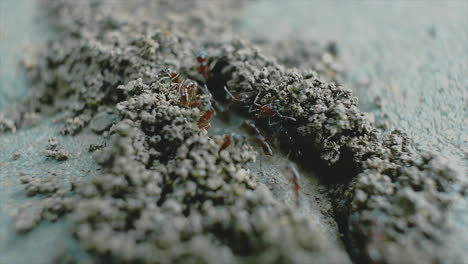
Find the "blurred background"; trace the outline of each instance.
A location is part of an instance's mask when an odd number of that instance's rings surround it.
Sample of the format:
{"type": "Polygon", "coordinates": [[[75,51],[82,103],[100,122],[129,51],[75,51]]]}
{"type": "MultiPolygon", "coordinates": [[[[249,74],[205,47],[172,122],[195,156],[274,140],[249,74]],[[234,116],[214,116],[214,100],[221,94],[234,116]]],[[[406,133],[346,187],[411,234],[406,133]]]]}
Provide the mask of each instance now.
{"type": "MultiPolygon", "coordinates": [[[[241,19],[238,32],[273,42],[289,39],[303,43],[336,43],[337,57],[344,73],[339,83],[351,88],[358,97],[361,110],[372,113],[378,126],[388,129],[398,128],[410,136],[419,149],[433,151],[467,168],[468,144],[468,60],[468,1],[461,0],[431,1],[275,1],[265,1],[249,1],[241,19]]],[[[11,177],[20,170],[32,170],[40,164],[41,153],[37,153],[37,149],[44,149],[46,139],[53,135],[57,136],[66,148],[85,153],[83,141],[88,139],[79,136],[62,138],[50,120],[45,120],[38,126],[29,130],[0,136],[0,263],[27,263],[34,257],[34,263],[48,263],[55,253],[49,253],[51,248],[58,248],[64,244],[66,223],[56,224],[45,223],[26,236],[18,237],[8,227],[13,210],[23,202],[19,197],[20,187],[11,177]],[[25,150],[21,162],[13,164],[8,163],[19,145],[25,150]]],[[[29,85],[19,65],[20,59],[28,60],[31,53],[39,46],[45,45],[47,38],[51,33],[47,26],[47,18],[40,16],[37,0],[0,0],[0,111],[26,95],[29,85]]],[[[56,169],[76,173],[96,167],[92,158],[84,156],[73,159],[72,163],[47,165],[56,169]]],[[[453,218],[468,225],[468,215],[462,211],[464,206],[460,204],[460,211],[455,211],[453,218]]],[[[69,244],[73,247],[73,241],[67,240],[69,244]]]]}

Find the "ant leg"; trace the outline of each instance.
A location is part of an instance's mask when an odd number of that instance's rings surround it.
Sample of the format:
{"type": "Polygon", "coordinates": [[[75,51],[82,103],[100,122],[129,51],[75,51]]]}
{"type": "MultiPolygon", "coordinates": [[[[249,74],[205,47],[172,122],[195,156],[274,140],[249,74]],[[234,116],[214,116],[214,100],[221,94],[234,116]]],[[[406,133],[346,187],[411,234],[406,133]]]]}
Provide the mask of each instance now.
{"type": "Polygon", "coordinates": [[[279,113],[276,114],[281,118],[287,119],[291,120],[295,122],[297,121],[295,118],[287,116],[285,116],[279,113]]]}
{"type": "Polygon", "coordinates": [[[202,90],[203,94],[207,95],[210,102],[213,100],[213,97],[206,84],[204,84],[201,90],[202,90]]]}
{"type": "Polygon", "coordinates": [[[256,96],[253,103],[255,106],[261,107],[261,105],[257,103],[259,97],[262,91],[259,91],[259,92],[256,96]]]}
{"type": "Polygon", "coordinates": [[[277,121],[272,123],[270,123],[270,118],[269,121],[269,126],[275,126],[281,123],[281,121],[277,121]]]}
{"type": "Polygon", "coordinates": [[[212,61],[208,67],[210,73],[211,72],[212,72],[216,66],[216,62],[214,61],[212,61]]]}
{"type": "Polygon", "coordinates": [[[211,93],[208,88],[206,84],[204,84],[202,89],[204,93],[210,96],[211,97],[212,97],[211,93]]]}
{"type": "Polygon", "coordinates": [[[239,146],[242,147],[246,142],[246,140],[244,136],[236,134],[234,134],[233,132],[232,137],[235,143],[235,146],[239,146]]]}
{"type": "Polygon", "coordinates": [[[234,100],[237,101],[238,99],[230,92],[226,86],[224,86],[224,89],[229,96],[234,100]]]}
{"type": "Polygon", "coordinates": [[[257,102],[259,97],[261,93],[261,91],[259,91],[259,92],[256,96],[252,105],[251,105],[249,109],[249,113],[254,113],[256,111],[258,110],[253,109],[253,106],[259,107],[261,109],[262,106],[257,102]]]}
{"type": "Polygon", "coordinates": [[[167,76],[165,77],[163,77],[159,79],[159,82],[162,83],[166,81],[167,80],[171,79],[171,77],[167,76]]]}

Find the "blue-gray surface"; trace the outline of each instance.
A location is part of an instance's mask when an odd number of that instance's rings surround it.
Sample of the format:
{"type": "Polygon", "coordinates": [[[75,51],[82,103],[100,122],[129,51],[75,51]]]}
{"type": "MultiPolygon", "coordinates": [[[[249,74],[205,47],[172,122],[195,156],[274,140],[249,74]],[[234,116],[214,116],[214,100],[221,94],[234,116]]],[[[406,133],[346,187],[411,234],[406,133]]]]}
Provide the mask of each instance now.
{"type": "MultiPolygon", "coordinates": [[[[90,140],[94,140],[94,135],[86,133],[77,137],[64,137],[59,134],[59,125],[54,124],[49,118],[34,128],[20,130],[13,134],[0,135],[0,264],[50,263],[63,249],[77,247],[69,235],[67,223],[65,219],[52,223],[45,221],[41,223],[40,227],[25,235],[16,235],[12,228],[12,221],[18,209],[35,201],[37,199],[28,197],[20,183],[18,176],[20,172],[36,177],[45,177],[49,171],[54,172],[64,178],[89,176],[96,172],[97,167],[92,157],[86,149],[90,140]],[[73,155],[64,163],[46,159],[45,152],[48,138],[56,136],[61,146],[73,155]],[[18,160],[12,159],[16,152],[22,154],[18,160]]],[[[38,16],[38,1],[30,0],[0,0],[0,110],[12,104],[28,93],[28,83],[19,64],[20,59],[31,53],[35,46],[45,45],[47,30],[45,19],[38,16]]]]}
{"type": "Polygon", "coordinates": [[[76,246],[68,233],[66,219],[62,219],[53,224],[47,221],[41,222],[40,227],[25,235],[16,235],[12,228],[12,220],[17,210],[34,202],[35,198],[28,198],[18,177],[19,173],[24,173],[33,177],[45,177],[50,172],[55,172],[57,176],[66,179],[94,176],[97,168],[93,158],[86,149],[87,143],[94,136],[90,134],[81,134],[76,137],[62,137],[58,132],[59,126],[46,119],[41,125],[31,129],[21,130],[15,134],[1,135],[0,140],[1,147],[0,155],[0,263],[50,263],[50,260],[63,250],[76,246]],[[71,153],[71,157],[64,163],[46,158],[45,153],[48,138],[56,136],[61,146],[71,153]],[[17,151],[22,155],[17,161],[12,158],[17,151]]]}
{"type": "Polygon", "coordinates": [[[21,69],[17,67],[22,54],[27,54],[36,46],[43,44],[45,39],[44,36],[47,32],[45,26],[44,19],[36,15],[38,10],[37,1],[31,0],[1,0],[0,3],[0,110],[6,105],[19,99],[27,93],[27,82],[21,69]]]}
{"type": "MultiPolygon", "coordinates": [[[[441,153],[466,166],[467,134],[468,45],[468,1],[359,1],[346,2],[324,1],[298,1],[294,2],[262,1],[252,5],[245,14],[244,29],[276,38],[285,38],[292,35],[313,39],[336,40],[339,45],[341,58],[347,68],[348,75],[347,84],[354,89],[362,104],[362,109],[374,111],[378,119],[381,114],[386,114],[389,126],[399,128],[409,134],[421,148],[441,153]],[[382,108],[375,108],[375,97],[381,97],[382,108]]],[[[10,226],[12,217],[19,206],[31,201],[22,190],[17,175],[20,171],[37,175],[44,175],[51,170],[70,176],[84,176],[83,170],[96,169],[93,159],[85,150],[89,135],[74,137],[60,137],[57,133],[57,126],[45,119],[39,126],[0,137],[0,263],[49,263],[57,249],[68,246],[66,220],[52,225],[46,222],[31,233],[24,236],[16,236],[10,226]],[[56,135],[62,147],[72,153],[71,159],[63,163],[47,160],[42,152],[45,148],[47,139],[56,135]],[[16,161],[11,160],[16,151],[21,151],[21,158],[16,161]]],[[[31,47],[44,44],[45,23],[40,23],[36,14],[36,0],[0,0],[0,109],[23,96],[27,90],[27,84],[21,71],[16,66],[21,55],[26,54],[31,47]]],[[[460,201],[451,219],[460,222],[460,226],[468,226],[467,201],[460,201]]],[[[460,230],[458,241],[467,245],[468,235],[465,228],[460,230]]]]}

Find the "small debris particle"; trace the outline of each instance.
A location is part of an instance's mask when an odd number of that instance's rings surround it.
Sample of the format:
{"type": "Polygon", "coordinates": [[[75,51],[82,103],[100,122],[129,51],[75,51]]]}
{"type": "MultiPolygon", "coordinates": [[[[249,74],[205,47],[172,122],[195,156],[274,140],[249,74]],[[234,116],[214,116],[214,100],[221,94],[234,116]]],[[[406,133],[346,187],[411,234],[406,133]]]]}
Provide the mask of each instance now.
{"type": "Polygon", "coordinates": [[[46,152],[46,157],[54,159],[58,161],[64,161],[68,159],[69,157],[69,155],[67,151],[61,148],[59,148],[57,139],[54,137],[53,137],[48,140],[48,146],[46,152]]]}
{"type": "Polygon", "coordinates": [[[21,153],[19,152],[15,152],[13,156],[13,160],[19,160],[21,157],[21,153]]]}

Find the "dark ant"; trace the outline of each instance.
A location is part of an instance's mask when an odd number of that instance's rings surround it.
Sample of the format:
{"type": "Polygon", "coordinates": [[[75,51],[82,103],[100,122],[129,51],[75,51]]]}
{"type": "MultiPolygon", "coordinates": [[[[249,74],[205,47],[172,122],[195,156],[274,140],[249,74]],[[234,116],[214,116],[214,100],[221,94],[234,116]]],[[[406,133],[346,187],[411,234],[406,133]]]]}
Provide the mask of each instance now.
{"type": "Polygon", "coordinates": [[[215,100],[213,100],[213,106],[215,109],[219,118],[223,121],[225,122],[229,122],[231,120],[231,116],[228,108],[224,106],[215,100]]]}
{"type": "Polygon", "coordinates": [[[198,65],[196,69],[198,73],[202,76],[205,82],[208,80],[208,66],[206,53],[202,51],[201,51],[197,53],[196,54],[196,59],[198,63],[198,65]]]}
{"type": "Polygon", "coordinates": [[[288,155],[288,158],[292,151],[292,153],[294,158],[301,158],[303,155],[300,144],[299,144],[295,141],[286,127],[282,126],[278,129],[278,131],[280,144],[284,145],[287,148],[288,152],[287,157],[288,155]]]}
{"type": "Polygon", "coordinates": [[[283,171],[284,176],[291,182],[293,186],[293,190],[296,196],[296,201],[298,207],[300,202],[299,197],[300,183],[299,185],[300,177],[300,176],[296,168],[293,163],[290,162],[289,165],[284,168],[283,171]]]}
{"type": "Polygon", "coordinates": [[[210,109],[204,112],[198,121],[197,124],[199,128],[207,130],[210,126],[210,124],[209,122],[211,118],[214,113],[214,109],[212,108],[210,108],[210,109]]]}
{"type": "Polygon", "coordinates": [[[364,252],[369,262],[374,264],[383,263],[382,252],[384,245],[385,236],[384,229],[384,223],[381,215],[374,219],[366,220],[364,223],[359,221],[359,215],[355,213],[350,218],[349,227],[352,236],[357,237],[361,237],[364,241],[364,245],[365,249],[364,252]]]}
{"type": "Polygon", "coordinates": [[[263,150],[265,155],[270,156],[274,153],[273,152],[272,149],[270,145],[261,134],[259,129],[255,125],[254,121],[250,120],[245,120],[242,125],[242,127],[246,130],[249,135],[254,137],[255,140],[260,146],[263,150]]]}
{"type": "Polygon", "coordinates": [[[366,248],[367,254],[369,258],[372,262],[370,263],[381,263],[382,259],[382,255],[381,254],[383,246],[383,242],[385,238],[385,235],[383,231],[383,224],[381,221],[377,220],[371,222],[371,225],[368,231],[368,241],[366,245],[366,248]]]}
{"type": "Polygon", "coordinates": [[[232,101],[237,103],[240,104],[244,104],[242,105],[248,104],[249,95],[244,93],[244,94],[235,95],[229,91],[229,89],[225,86],[224,85],[224,89],[227,94],[228,94],[232,101]]]}

